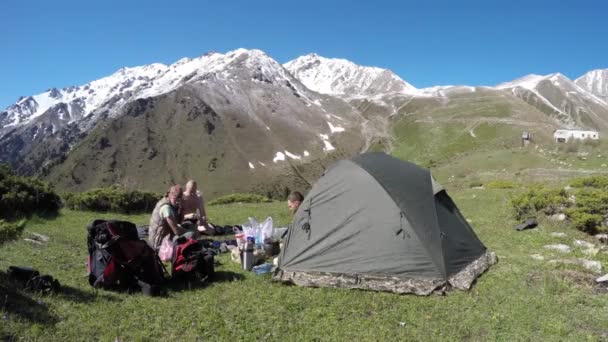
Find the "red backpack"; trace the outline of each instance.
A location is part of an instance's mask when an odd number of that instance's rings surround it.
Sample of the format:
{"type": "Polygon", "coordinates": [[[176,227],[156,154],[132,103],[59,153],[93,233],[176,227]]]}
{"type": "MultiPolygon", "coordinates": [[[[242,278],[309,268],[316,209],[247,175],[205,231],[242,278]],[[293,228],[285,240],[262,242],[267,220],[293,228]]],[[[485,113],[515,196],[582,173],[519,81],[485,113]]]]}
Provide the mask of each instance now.
{"type": "Polygon", "coordinates": [[[189,277],[204,281],[205,280],[210,280],[215,273],[214,266],[214,260],[213,253],[209,250],[204,248],[201,242],[194,239],[185,239],[178,239],[174,242],[171,273],[173,278],[189,277]]]}

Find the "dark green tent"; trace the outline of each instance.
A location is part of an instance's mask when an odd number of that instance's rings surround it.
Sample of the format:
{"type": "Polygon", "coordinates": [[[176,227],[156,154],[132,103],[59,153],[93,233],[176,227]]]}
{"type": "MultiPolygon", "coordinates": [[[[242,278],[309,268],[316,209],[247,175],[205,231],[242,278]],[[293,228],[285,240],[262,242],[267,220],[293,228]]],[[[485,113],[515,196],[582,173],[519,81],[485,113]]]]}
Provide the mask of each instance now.
{"type": "Polygon", "coordinates": [[[451,288],[468,289],[476,277],[496,261],[496,256],[485,248],[446,192],[432,177],[429,171],[414,164],[394,158],[383,153],[366,153],[349,160],[342,160],[331,166],[313,187],[298,210],[287,235],[274,278],[304,286],[342,287],[427,295],[433,292],[442,292],[451,288]]]}

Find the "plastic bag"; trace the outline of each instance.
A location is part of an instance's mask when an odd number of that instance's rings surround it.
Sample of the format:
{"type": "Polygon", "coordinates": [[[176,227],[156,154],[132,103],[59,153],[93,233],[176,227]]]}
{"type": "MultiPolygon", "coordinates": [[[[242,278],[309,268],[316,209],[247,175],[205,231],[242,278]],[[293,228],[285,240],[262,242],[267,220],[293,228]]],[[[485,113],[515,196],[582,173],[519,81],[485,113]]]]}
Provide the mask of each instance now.
{"type": "Polygon", "coordinates": [[[246,237],[254,237],[255,243],[259,245],[263,244],[266,238],[272,238],[273,234],[273,221],[271,217],[267,217],[263,223],[259,223],[255,218],[249,216],[248,222],[241,225],[244,233],[246,237]]]}
{"type": "Polygon", "coordinates": [[[170,238],[170,235],[167,235],[162,241],[158,255],[162,262],[163,261],[171,261],[173,253],[173,244],[170,238]]]}
{"type": "Polygon", "coordinates": [[[263,242],[268,238],[272,238],[273,236],[273,221],[271,217],[267,217],[266,219],[261,225],[262,242],[263,242]]]}

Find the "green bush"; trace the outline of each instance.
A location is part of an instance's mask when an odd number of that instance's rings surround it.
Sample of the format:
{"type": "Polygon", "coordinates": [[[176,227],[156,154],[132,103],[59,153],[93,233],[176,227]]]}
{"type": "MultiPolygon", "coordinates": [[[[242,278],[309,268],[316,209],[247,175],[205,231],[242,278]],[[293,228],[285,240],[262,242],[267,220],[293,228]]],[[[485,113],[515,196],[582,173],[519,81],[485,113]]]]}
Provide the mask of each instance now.
{"type": "Polygon", "coordinates": [[[494,180],[486,183],[485,187],[489,189],[511,189],[519,187],[519,184],[515,182],[506,180],[494,180]]]}
{"type": "Polygon", "coordinates": [[[601,224],[603,220],[603,215],[597,214],[592,214],[588,212],[583,208],[573,208],[566,210],[566,214],[571,221],[574,227],[581,231],[586,232],[590,234],[595,234],[601,232],[606,231],[606,227],[603,227],[601,224]]]}
{"type": "Polygon", "coordinates": [[[18,176],[13,174],[7,165],[0,165],[0,218],[11,220],[31,216],[32,214],[47,215],[56,215],[61,205],[61,199],[48,184],[36,178],[18,176]]]}
{"type": "Polygon", "coordinates": [[[567,142],[559,145],[558,149],[563,152],[570,153],[575,153],[579,152],[581,144],[579,140],[573,139],[571,139],[567,142]]]}
{"type": "Polygon", "coordinates": [[[272,202],[269,198],[259,195],[254,194],[250,194],[236,193],[237,194],[232,194],[220,197],[216,199],[209,202],[208,205],[212,206],[213,205],[225,204],[236,203],[259,203],[272,202]]]}
{"type": "Polygon", "coordinates": [[[530,215],[533,215],[539,212],[549,215],[557,213],[561,209],[569,206],[566,190],[546,189],[542,187],[532,187],[530,190],[516,197],[512,198],[511,203],[516,219],[519,220],[530,215]]]}
{"type": "Polygon", "coordinates": [[[590,187],[594,188],[603,189],[608,188],[608,177],[604,176],[592,176],[590,177],[579,178],[574,180],[569,184],[573,187],[581,188],[584,187],[590,187]]]}
{"type": "Polygon", "coordinates": [[[129,191],[114,185],[113,187],[93,189],[82,193],[67,193],[62,196],[67,208],[79,210],[87,210],[101,212],[113,212],[129,214],[151,212],[161,196],[157,194],[153,193],[137,191],[129,191]]]}
{"type": "Polygon", "coordinates": [[[576,207],[584,209],[587,212],[591,214],[603,214],[608,213],[608,191],[599,189],[584,189],[578,191],[574,193],[576,200],[576,207]]]}
{"type": "Polygon", "coordinates": [[[587,146],[591,146],[593,148],[600,146],[601,143],[599,139],[586,139],[582,142],[587,146]]]}
{"type": "Polygon", "coordinates": [[[570,201],[565,190],[547,189],[537,186],[522,194],[512,199],[511,203],[513,207],[515,216],[518,220],[532,214],[543,213],[547,215],[551,215],[563,211],[571,222],[572,226],[579,230],[590,234],[594,234],[602,232],[608,232],[608,228],[602,224],[608,217],[608,190],[596,187],[603,187],[604,181],[601,177],[591,177],[577,180],[572,183],[584,188],[582,188],[573,193],[574,197],[574,201],[570,201]]]}
{"type": "Polygon", "coordinates": [[[20,236],[25,226],[25,221],[23,220],[16,222],[7,222],[3,220],[0,220],[0,245],[10,240],[13,240],[20,236]]]}

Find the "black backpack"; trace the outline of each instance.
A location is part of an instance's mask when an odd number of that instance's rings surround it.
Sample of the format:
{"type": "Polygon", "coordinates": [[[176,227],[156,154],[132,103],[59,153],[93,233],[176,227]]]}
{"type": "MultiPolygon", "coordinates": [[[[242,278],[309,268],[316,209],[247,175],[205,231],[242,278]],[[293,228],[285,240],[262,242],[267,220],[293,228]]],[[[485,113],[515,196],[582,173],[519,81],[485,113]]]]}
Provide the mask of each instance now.
{"type": "Polygon", "coordinates": [[[87,245],[89,253],[88,270],[89,284],[94,287],[101,287],[106,289],[127,290],[131,292],[140,290],[149,295],[159,295],[164,292],[163,287],[165,280],[165,269],[155,251],[143,240],[139,239],[136,226],[132,222],[122,221],[95,220],[88,227],[87,245]]]}

